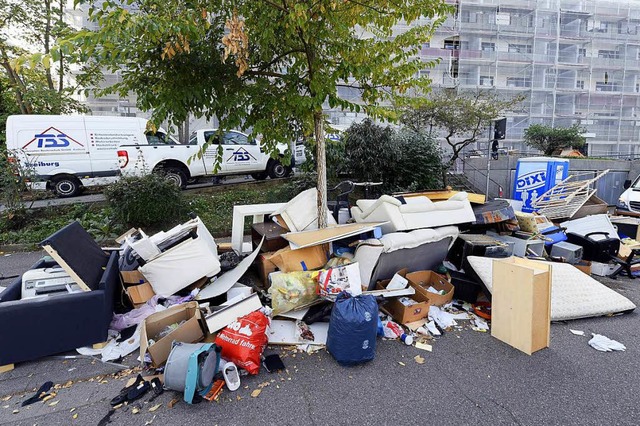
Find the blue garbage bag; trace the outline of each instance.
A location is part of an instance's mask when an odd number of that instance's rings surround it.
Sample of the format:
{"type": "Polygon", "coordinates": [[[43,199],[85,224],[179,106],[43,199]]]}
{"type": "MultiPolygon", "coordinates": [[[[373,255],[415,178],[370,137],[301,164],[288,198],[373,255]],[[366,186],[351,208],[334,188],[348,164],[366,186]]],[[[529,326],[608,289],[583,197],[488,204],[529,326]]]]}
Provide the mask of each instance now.
{"type": "Polygon", "coordinates": [[[378,310],[376,299],[370,295],[352,297],[348,292],[341,292],[337,297],[330,318],[327,341],[327,349],[340,365],[353,365],[363,363],[375,358],[378,310]]]}

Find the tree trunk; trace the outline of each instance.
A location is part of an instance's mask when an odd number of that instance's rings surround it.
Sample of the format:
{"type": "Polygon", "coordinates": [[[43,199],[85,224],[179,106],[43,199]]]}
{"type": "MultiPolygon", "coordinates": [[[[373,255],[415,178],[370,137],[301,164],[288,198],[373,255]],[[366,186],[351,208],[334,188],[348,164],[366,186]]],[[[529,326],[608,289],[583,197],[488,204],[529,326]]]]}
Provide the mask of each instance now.
{"type": "MultiPolygon", "coordinates": [[[[59,70],[59,76],[58,93],[62,93],[64,86],[64,75],[65,71],[64,66],[64,55],[60,51],[59,70]]],[[[64,5],[62,0],[60,0],[59,5],[59,25],[62,25],[64,21],[64,5]]]]}
{"type": "MultiPolygon", "coordinates": [[[[44,0],[44,6],[46,15],[45,32],[43,36],[44,42],[44,53],[49,55],[50,51],[51,27],[51,13],[52,15],[51,6],[51,0],[44,0]]],[[[51,91],[55,90],[50,67],[45,69],[45,73],[48,87],[51,91]]]]}
{"type": "Polygon", "coordinates": [[[323,125],[323,115],[321,110],[314,111],[314,130],[316,145],[317,188],[318,228],[327,228],[327,208],[328,210],[327,195],[326,166],[326,150],[323,125]]]}
{"type": "Polygon", "coordinates": [[[30,114],[34,111],[31,105],[23,96],[26,89],[24,85],[19,76],[11,66],[7,55],[5,51],[0,49],[0,52],[2,56],[2,65],[5,69],[10,83],[14,90],[16,95],[16,99],[19,106],[22,114],[30,114]]]}

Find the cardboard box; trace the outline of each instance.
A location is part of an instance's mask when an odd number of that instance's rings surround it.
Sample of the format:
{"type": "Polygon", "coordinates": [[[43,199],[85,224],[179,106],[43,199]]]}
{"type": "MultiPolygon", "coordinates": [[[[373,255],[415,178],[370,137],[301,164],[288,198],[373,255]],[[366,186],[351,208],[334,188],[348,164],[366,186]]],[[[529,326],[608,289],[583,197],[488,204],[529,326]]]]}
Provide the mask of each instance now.
{"type": "Polygon", "coordinates": [[[266,290],[270,287],[269,274],[278,270],[277,266],[269,258],[275,253],[272,252],[268,253],[259,254],[254,264],[258,275],[262,283],[262,288],[266,290]]]}
{"type": "Polygon", "coordinates": [[[312,246],[294,250],[288,247],[279,250],[268,258],[280,271],[285,272],[304,271],[317,269],[322,267],[329,261],[328,245],[324,245],[312,246]]]}
{"type": "Polygon", "coordinates": [[[126,293],[134,307],[138,307],[144,304],[155,295],[153,289],[146,279],[143,274],[136,270],[132,271],[120,271],[126,293]]]}
{"type": "Polygon", "coordinates": [[[584,273],[588,275],[591,275],[591,268],[592,264],[591,261],[589,261],[581,260],[578,264],[574,264],[575,267],[584,273]]]}
{"type": "MultiPolygon", "coordinates": [[[[414,295],[391,299],[382,305],[382,309],[388,312],[397,323],[405,324],[419,320],[427,317],[431,303],[429,299],[420,293],[416,292],[414,295]],[[418,303],[408,306],[401,302],[406,299],[411,299],[418,303]]],[[[377,281],[376,288],[383,291],[391,281],[390,278],[389,280],[377,281]]],[[[407,269],[402,269],[396,273],[406,278],[408,271],[407,269]]]]}
{"type": "Polygon", "coordinates": [[[197,302],[193,301],[171,307],[166,310],[155,313],[146,318],[142,324],[140,342],[140,357],[144,360],[144,355],[148,350],[154,367],[159,367],[165,363],[171,350],[171,346],[173,341],[189,343],[195,343],[205,338],[205,329],[203,325],[203,319],[197,302]],[[168,334],[161,338],[157,336],[168,326],[182,322],[184,322],[168,334]],[[149,339],[151,339],[155,342],[149,345],[149,339]]]}
{"type": "Polygon", "coordinates": [[[432,271],[416,271],[406,275],[406,277],[409,281],[410,285],[416,289],[416,293],[422,294],[425,298],[426,296],[434,306],[442,306],[449,302],[453,299],[454,287],[445,277],[432,271]],[[433,287],[439,291],[444,290],[446,294],[439,294],[431,292],[427,290],[429,287],[433,287]]]}

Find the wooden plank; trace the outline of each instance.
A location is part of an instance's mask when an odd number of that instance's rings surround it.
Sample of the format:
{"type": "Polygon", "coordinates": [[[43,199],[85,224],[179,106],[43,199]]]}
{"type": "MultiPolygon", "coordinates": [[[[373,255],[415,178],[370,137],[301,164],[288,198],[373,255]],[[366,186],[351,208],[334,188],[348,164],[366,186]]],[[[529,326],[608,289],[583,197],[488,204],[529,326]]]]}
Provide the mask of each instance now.
{"type": "Polygon", "coordinates": [[[322,229],[283,234],[284,238],[295,246],[291,248],[302,248],[310,246],[317,245],[360,234],[361,233],[370,231],[386,223],[387,222],[372,222],[368,223],[359,223],[340,225],[335,225],[322,229]]]}
{"type": "MultiPolygon", "coordinates": [[[[441,201],[448,200],[452,196],[460,192],[461,191],[448,190],[450,191],[442,190],[437,191],[429,191],[410,193],[402,193],[394,194],[408,198],[416,197],[420,196],[424,196],[428,198],[432,201],[441,201]]],[[[486,195],[484,194],[471,193],[467,192],[469,201],[474,204],[484,204],[486,201],[486,195]]]]}
{"type": "Polygon", "coordinates": [[[15,366],[14,364],[6,364],[8,365],[4,365],[0,366],[0,374],[11,371],[12,370],[16,367],[15,366]]]}
{"type": "Polygon", "coordinates": [[[64,269],[64,270],[74,281],[83,291],[91,291],[90,287],[86,284],[68,264],[63,260],[55,249],[49,245],[44,245],[43,248],[54,260],[58,265],[64,269]]]}
{"type": "Polygon", "coordinates": [[[518,258],[512,258],[505,260],[497,260],[493,262],[492,293],[492,336],[530,355],[534,352],[549,346],[550,329],[551,266],[546,264],[518,258]]]}

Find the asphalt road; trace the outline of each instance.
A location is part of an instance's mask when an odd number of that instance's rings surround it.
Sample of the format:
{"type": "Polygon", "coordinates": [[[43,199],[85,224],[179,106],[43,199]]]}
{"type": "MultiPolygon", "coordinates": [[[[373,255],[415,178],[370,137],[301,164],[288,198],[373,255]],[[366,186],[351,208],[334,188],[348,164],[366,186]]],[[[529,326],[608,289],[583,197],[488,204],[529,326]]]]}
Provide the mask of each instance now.
{"type": "MultiPolygon", "coordinates": [[[[551,324],[551,347],[528,356],[483,333],[465,329],[448,332],[433,343],[433,352],[426,352],[395,341],[378,340],[376,358],[368,364],[350,368],[340,367],[326,351],[308,355],[275,348],[268,352],[281,352],[289,372],[271,375],[263,371],[258,376],[242,378],[243,387],[236,393],[225,391],[220,402],[189,406],[181,401],[171,409],[166,404],[178,395],[167,391],[152,403],[142,400],[140,414],[133,414],[130,406],[119,410],[112,416],[112,424],[142,425],[150,424],[290,425],[419,424],[494,425],[498,424],[547,425],[637,425],[640,414],[640,383],[637,378],[640,367],[640,317],[636,312],[619,316],[594,318],[551,324]],[[591,332],[603,334],[626,345],[627,352],[603,353],[592,349],[587,343],[591,332]],[[568,328],[584,330],[588,336],[574,336],[568,328]],[[425,364],[419,364],[412,358],[417,355],[425,357],[425,364]],[[261,394],[254,398],[249,394],[263,385],[261,394]],[[149,408],[161,403],[160,407],[150,413],[149,408]]],[[[70,360],[45,359],[17,365],[15,370],[0,375],[0,423],[21,425],[96,424],[107,413],[110,400],[124,384],[124,380],[110,376],[119,368],[88,359],[70,360]],[[47,380],[62,384],[71,380],[70,388],[60,390],[53,400],[21,409],[20,402],[47,380]]],[[[0,273],[7,275],[21,272],[41,256],[38,252],[0,257],[0,273]]],[[[638,304],[640,300],[640,282],[624,278],[616,281],[606,280],[608,285],[638,304]]],[[[128,357],[124,364],[135,365],[134,357],[128,357]]]]}

